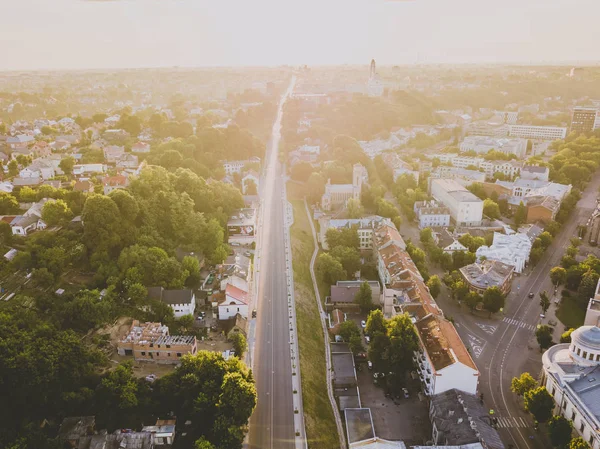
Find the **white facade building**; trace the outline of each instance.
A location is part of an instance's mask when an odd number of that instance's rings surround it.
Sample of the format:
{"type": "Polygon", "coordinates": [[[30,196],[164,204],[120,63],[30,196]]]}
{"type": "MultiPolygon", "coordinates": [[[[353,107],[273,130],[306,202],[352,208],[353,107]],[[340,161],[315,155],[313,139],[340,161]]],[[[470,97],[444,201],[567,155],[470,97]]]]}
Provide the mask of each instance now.
{"type": "Polygon", "coordinates": [[[186,315],[193,315],[196,307],[195,295],[192,290],[187,289],[175,290],[167,290],[162,287],[150,287],[148,290],[148,297],[152,299],[156,299],[170,306],[173,310],[174,317],[179,318],[186,315]]]}
{"type": "Polygon", "coordinates": [[[231,175],[234,173],[241,173],[242,169],[248,164],[253,163],[259,163],[261,162],[260,158],[256,157],[252,157],[247,160],[229,161],[223,161],[223,167],[227,175],[231,175]]]}
{"type": "Polygon", "coordinates": [[[452,323],[440,316],[430,314],[415,323],[422,350],[415,352],[413,359],[417,366],[417,370],[424,383],[424,392],[429,396],[441,393],[453,389],[458,389],[471,394],[476,394],[479,380],[479,372],[452,323]]]}
{"type": "Polygon", "coordinates": [[[554,140],[565,139],[567,132],[567,128],[565,127],[537,126],[529,125],[509,125],[509,137],[517,137],[527,139],[554,140]]]}
{"type": "Polygon", "coordinates": [[[549,171],[548,167],[538,166],[524,166],[520,172],[520,177],[523,179],[532,180],[549,181],[549,171]]]}
{"type": "Polygon", "coordinates": [[[415,202],[414,211],[416,214],[416,218],[419,224],[419,228],[422,229],[429,227],[446,227],[450,226],[450,212],[449,207],[441,206],[434,201],[421,201],[415,202]]]}
{"type": "Polygon", "coordinates": [[[559,344],[553,346],[544,353],[542,357],[544,374],[542,383],[551,395],[556,403],[558,413],[573,422],[573,429],[594,449],[600,449],[600,328],[596,326],[582,326],[571,333],[571,343],[559,344]]]}
{"type": "Polygon", "coordinates": [[[483,136],[467,136],[460,145],[460,152],[473,151],[479,154],[485,154],[492,150],[494,150],[509,155],[513,155],[520,159],[525,158],[527,147],[527,139],[517,139],[495,138],[483,136]]]}
{"type": "Polygon", "coordinates": [[[225,300],[218,305],[219,320],[227,320],[233,318],[238,314],[245,318],[248,318],[248,293],[245,291],[238,288],[231,284],[227,284],[225,291],[225,300]]]}
{"type": "Polygon", "coordinates": [[[492,246],[482,246],[477,249],[476,254],[478,259],[484,258],[488,260],[494,260],[499,261],[508,265],[513,265],[516,273],[521,273],[529,259],[530,252],[532,248],[532,243],[527,235],[519,233],[506,235],[495,232],[492,246]]]}
{"type": "Polygon", "coordinates": [[[470,192],[464,187],[455,181],[446,179],[434,179],[431,183],[431,194],[435,199],[449,208],[451,216],[458,226],[477,226],[481,224],[483,213],[483,201],[470,192]]]}

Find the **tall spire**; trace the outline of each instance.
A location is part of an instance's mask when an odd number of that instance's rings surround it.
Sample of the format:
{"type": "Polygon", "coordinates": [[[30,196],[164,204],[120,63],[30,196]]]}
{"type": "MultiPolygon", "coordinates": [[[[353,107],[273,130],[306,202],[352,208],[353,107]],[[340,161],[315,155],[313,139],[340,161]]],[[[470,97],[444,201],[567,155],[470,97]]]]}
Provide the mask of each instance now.
{"type": "Polygon", "coordinates": [[[370,73],[369,77],[370,79],[374,79],[376,74],[376,64],[374,59],[372,59],[370,66],[370,73]]]}

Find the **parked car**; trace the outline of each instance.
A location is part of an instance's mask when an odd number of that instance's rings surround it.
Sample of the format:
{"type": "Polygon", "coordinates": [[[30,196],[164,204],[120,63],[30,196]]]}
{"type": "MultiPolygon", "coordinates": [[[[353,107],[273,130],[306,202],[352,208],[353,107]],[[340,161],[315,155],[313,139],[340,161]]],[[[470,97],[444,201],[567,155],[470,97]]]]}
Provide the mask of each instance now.
{"type": "Polygon", "coordinates": [[[368,368],[370,370],[372,370],[373,366],[372,362],[370,361],[367,362],[368,368]]]}
{"type": "Polygon", "coordinates": [[[366,328],[366,321],[364,320],[361,321],[361,326],[363,329],[366,328]]]}
{"type": "Polygon", "coordinates": [[[409,394],[408,389],[406,388],[402,388],[402,391],[404,395],[404,398],[408,399],[410,397],[409,394]]]}
{"type": "Polygon", "coordinates": [[[528,297],[530,298],[534,298],[534,296],[535,296],[533,292],[529,292],[528,297]]]}
{"type": "Polygon", "coordinates": [[[257,314],[257,310],[255,309],[253,309],[252,314],[252,318],[256,318],[257,314]]]}
{"type": "Polygon", "coordinates": [[[146,375],[145,380],[151,383],[155,381],[157,378],[158,377],[154,374],[151,374],[147,376],[146,375]]]}
{"type": "Polygon", "coordinates": [[[365,340],[368,345],[370,342],[370,338],[367,334],[367,336],[365,336],[365,340]]]}

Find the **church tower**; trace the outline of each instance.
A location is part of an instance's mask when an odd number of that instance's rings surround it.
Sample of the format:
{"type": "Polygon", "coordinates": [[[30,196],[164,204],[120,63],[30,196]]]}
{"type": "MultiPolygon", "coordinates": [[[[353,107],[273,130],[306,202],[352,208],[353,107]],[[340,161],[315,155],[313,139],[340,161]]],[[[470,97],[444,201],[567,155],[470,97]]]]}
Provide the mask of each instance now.
{"type": "Polygon", "coordinates": [[[370,70],[369,79],[372,80],[375,78],[376,74],[376,64],[374,59],[372,59],[370,66],[370,70]]]}

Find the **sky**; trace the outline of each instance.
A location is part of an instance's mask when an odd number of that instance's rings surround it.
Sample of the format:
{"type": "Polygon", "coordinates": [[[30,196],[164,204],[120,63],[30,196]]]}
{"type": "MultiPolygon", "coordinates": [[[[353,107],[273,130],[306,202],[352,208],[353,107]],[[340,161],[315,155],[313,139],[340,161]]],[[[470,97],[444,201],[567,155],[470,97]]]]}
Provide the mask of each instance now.
{"type": "Polygon", "coordinates": [[[251,66],[366,64],[373,58],[381,65],[427,63],[550,63],[574,61],[598,62],[600,0],[243,0],[0,0],[0,70],[61,69],[153,67],[251,66]]]}

